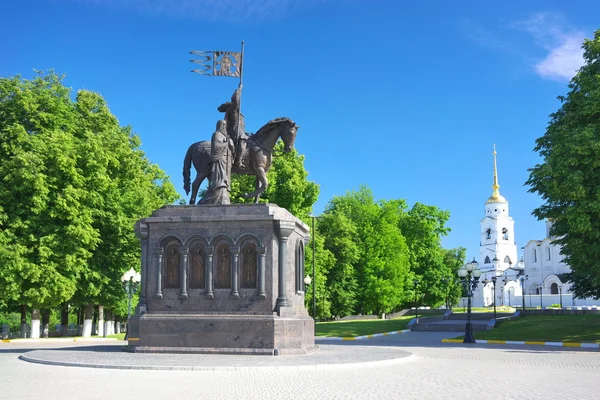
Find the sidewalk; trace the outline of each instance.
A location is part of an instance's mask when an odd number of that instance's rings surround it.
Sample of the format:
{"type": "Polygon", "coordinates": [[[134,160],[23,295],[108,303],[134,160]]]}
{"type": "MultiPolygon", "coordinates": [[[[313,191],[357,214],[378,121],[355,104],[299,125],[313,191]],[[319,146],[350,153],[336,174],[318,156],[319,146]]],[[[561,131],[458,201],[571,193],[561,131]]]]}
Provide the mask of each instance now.
{"type": "Polygon", "coordinates": [[[84,337],[61,337],[59,338],[26,338],[4,339],[0,340],[1,343],[55,343],[76,341],[79,342],[110,341],[115,341],[118,339],[114,338],[92,337],[88,338],[84,337]]]}

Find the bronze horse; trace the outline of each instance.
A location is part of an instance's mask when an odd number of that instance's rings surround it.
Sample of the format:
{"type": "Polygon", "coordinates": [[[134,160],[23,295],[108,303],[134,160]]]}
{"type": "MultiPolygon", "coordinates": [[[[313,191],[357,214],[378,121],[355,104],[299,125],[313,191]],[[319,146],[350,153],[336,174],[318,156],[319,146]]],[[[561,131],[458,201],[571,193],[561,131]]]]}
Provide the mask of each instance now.
{"type": "MultiPolygon", "coordinates": [[[[256,187],[254,192],[244,194],[245,198],[255,197],[255,203],[258,203],[260,196],[268,187],[267,172],[270,168],[273,149],[280,136],[284,143],[284,152],[293,151],[296,134],[299,127],[291,119],[283,117],[271,120],[261,128],[258,132],[247,139],[247,148],[243,158],[244,169],[240,170],[234,165],[232,169],[232,174],[256,175],[256,187]]],[[[195,142],[189,147],[184,160],[183,172],[185,193],[190,194],[190,173],[192,162],[196,170],[196,177],[191,185],[192,193],[188,204],[195,204],[198,191],[201,184],[205,178],[209,177],[211,170],[211,141],[195,142]]]]}

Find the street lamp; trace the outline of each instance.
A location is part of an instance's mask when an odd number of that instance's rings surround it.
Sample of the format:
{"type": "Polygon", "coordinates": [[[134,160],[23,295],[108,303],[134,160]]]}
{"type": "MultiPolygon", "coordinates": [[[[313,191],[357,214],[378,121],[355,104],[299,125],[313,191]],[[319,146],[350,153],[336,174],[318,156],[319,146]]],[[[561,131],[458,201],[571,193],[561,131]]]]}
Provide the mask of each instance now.
{"type": "Polygon", "coordinates": [[[540,309],[544,310],[543,309],[543,290],[544,286],[543,283],[538,285],[538,288],[540,296],[540,309]]]}
{"type": "Polygon", "coordinates": [[[561,310],[563,308],[562,293],[562,285],[558,286],[560,298],[560,306],[561,310]]]}
{"type": "MultiPolygon", "coordinates": [[[[316,289],[315,291],[316,285],[315,264],[316,258],[315,247],[316,237],[315,222],[315,218],[319,218],[317,216],[310,214],[310,216],[312,219],[312,277],[312,281],[314,284],[312,290],[312,298],[313,318],[316,322],[316,289]]],[[[324,295],[323,297],[323,306],[324,304],[324,295]]],[[[323,312],[324,314],[324,307],[323,312]]],[[[316,323],[315,327],[316,330],[316,323]]]]}
{"type": "Polygon", "coordinates": [[[419,281],[417,280],[413,280],[414,289],[415,307],[415,313],[417,321],[418,321],[418,306],[417,291],[417,287],[419,283],[419,281]]]}
{"type": "Polygon", "coordinates": [[[449,289],[450,287],[449,282],[450,282],[449,278],[444,278],[443,277],[442,282],[446,288],[444,295],[445,295],[445,308],[446,310],[449,309],[449,289]]]}
{"type": "MultiPolygon", "coordinates": [[[[304,277],[304,281],[305,287],[306,287],[310,286],[312,281],[311,277],[307,274],[305,278],[304,277]]],[[[312,314],[314,320],[316,321],[314,313],[314,309],[313,312],[313,316],[312,314]]],[[[314,292],[314,287],[312,289],[314,292]]],[[[306,289],[305,290],[306,292],[306,289]]]]}
{"type": "Polygon", "coordinates": [[[473,295],[473,292],[476,288],[482,271],[478,268],[478,264],[473,257],[473,261],[460,268],[457,273],[464,288],[467,292],[468,305],[467,312],[467,321],[465,329],[465,334],[463,343],[476,343],[473,333],[473,330],[471,320],[471,299],[473,295]]]}
{"type": "Polygon", "coordinates": [[[525,311],[525,289],[524,282],[528,280],[528,275],[523,275],[518,279],[520,279],[522,292],[522,310],[525,311]]]}
{"type": "MultiPolygon", "coordinates": [[[[504,301],[505,295],[504,297],[504,292],[506,288],[507,283],[511,281],[506,277],[508,276],[504,276],[504,278],[502,281],[504,284],[502,292],[502,306],[504,306],[504,301]]],[[[509,293],[509,297],[508,295],[509,301],[509,308],[510,306],[510,290],[509,293]]]]}
{"type": "Polygon", "coordinates": [[[493,305],[494,311],[493,309],[494,320],[496,320],[496,286],[497,278],[498,277],[494,276],[489,280],[487,280],[487,279],[483,281],[482,282],[484,286],[487,286],[488,283],[492,283],[493,285],[493,305]]]}
{"type": "Polygon", "coordinates": [[[127,324],[127,328],[126,339],[128,332],[128,322],[131,315],[131,307],[132,295],[133,291],[137,289],[137,285],[141,279],[140,274],[136,272],[132,267],[131,269],[122,275],[121,280],[124,284],[125,289],[128,293],[128,309],[127,324]]]}

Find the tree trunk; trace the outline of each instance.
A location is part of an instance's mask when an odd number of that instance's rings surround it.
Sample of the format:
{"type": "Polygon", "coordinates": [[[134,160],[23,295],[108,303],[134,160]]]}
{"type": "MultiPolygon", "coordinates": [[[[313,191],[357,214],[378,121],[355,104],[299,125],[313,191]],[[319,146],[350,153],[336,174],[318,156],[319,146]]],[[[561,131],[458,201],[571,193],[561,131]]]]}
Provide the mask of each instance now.
{"type": "Polygon", "coordinates": [[[107,330],[106,335],[113,335],[114,333],[114,318],[112,312],[109,310],[107,310],[106,313],[107,326],[107,330]]]}
{"type": "Polygon", "coordinates": [[[67,302],[66,302],[62,304],[61,309],[61,335],[64,336],[68,336],[68,326],[69,310],[69,306],[67,302]]]}
{"type": "Polygon", "coordinates": [[[92,304],[87,304],[86,306],[85,304],[84,319],[82,336],[85,337],[91,337],[92,329],[92,321],[94,312],[94,308],[92,304]]]}
{"type": "Polygon", "coordinates": [[[98,315],[96,307],[94,307],[93,315],[92,320],[92,335],[97,335],[98,329],[97,331],[98,315]]]}
{"type": "Polygon", "coordinates": [[[98,316],[98,330],[97,332],[98,336],[106,337],[105,336],[104,316],[104,310],[103,306],[99,305],[97,308],[98,316]]]}
{"type": "Polygon", "coordinates": [[[77,313],[78,320],[78,324],[77,331],[79,336],[81,336],[83,333],[84,313],[85,306],[79,306],[77,313]]]}
{"type": "Polygon", "coordinates": [[[44,338],[48,338],[49,334],[49,327],[50,309],[42,309],[41,311],[42,325],[42,337],[44,338]]]}
{"type": "Polygon", "coordinates": [[[21,338],[26,338],[27,336],[27,309],[26,305],[21,305],[21,328],[20,332],[21,338]]]}
{"type": "Polygon", "coordinates": [[[32,309],[31,314],[31,332],[30,337],[33,338],[40,338],[40,310],[38,309],[32,309]]]}

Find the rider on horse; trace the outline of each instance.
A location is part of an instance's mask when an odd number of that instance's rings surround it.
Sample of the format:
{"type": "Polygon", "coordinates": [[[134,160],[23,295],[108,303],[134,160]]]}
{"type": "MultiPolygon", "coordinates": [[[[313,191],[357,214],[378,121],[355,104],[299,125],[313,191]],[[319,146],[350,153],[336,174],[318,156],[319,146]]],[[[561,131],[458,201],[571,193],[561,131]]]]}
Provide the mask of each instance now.
{"type": "Polygon", "coordinates": [[[217,108],[219,112],[224,112],[227,126],[227,132],[229,136],[235,142],[235,158],[234,165],[239,169],[243,169],[246,167],[243,163],[243,153],[245,152],[247,135],[246,136],[244,118],[240,111],[240,101],[242,86],[241,82],[232,96],[230,102],[224,103],[217,108]]]}

